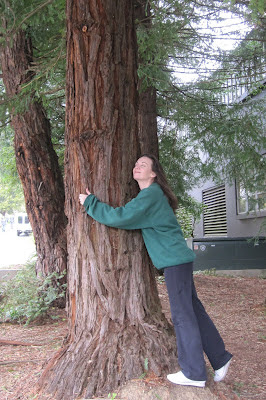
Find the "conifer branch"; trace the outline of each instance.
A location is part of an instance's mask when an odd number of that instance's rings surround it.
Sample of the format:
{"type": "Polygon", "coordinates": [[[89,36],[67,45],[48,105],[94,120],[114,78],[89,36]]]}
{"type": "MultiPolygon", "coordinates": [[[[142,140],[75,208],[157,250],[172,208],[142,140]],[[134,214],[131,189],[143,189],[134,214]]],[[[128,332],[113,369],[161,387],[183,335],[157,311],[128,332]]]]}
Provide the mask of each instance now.
{"type": "Polygon", "coordinates": [[[54,0],[47,0],[47,1],[39,5],[27,15],[25,17],[18,25],[16,28],[15,32],[17,32],[27,20],[37,13],[43,8],[44,8],[48,5],[54,2],[54,0]]]}

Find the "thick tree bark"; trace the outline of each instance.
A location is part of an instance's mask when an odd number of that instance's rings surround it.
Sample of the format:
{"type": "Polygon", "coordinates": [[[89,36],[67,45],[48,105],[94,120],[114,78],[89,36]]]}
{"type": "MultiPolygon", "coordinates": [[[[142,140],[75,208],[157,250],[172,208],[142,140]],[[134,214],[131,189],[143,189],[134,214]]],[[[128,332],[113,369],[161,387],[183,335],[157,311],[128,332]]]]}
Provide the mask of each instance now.
{"type": "Polygon", "coordinates": [[[65,345],[50,362],[40,381],[42,390],[53,395],[54,399],[67,400],[82,396],[86,398],[111,392],[125,381],[142,375],[146,358],[150,369],[158,375],[165,374],[176,362],[176,348],[173,329],[162,312],[153,269],[147,256],[140,233],[108,228],[94,221],[85,214],[78,201],[78,193],[84,193],[86,186],[102,200],[114,206],[123,205],[138,192],[132,177],[132,168],[140,152],[138,132],[138,107],[136,66],[136,43],[131,0],[67,0],[67,18],[68,22],[66,144],[65,170],[66,210],[69,222],[68,227],[69,276],[68,285],[68,307],[69,333],[65,345]]]}
{"type": "MultiPolygon", "coordinates": [[[[11,123],[15,131],[14,143],[17,169],[23,188],[27,213],[33,230],[38,258],[36,265],[36,272],[46,276],[54,272],[62,273],[67,267],[66,227],[67,221],[64,211],[64,185],[58,162],[57,156],[53,148],[51,138],[51,129],[43,107],[35,98],[33,93],[28,105],[22,105],[23,111],[19,113],[14,109],[11,116],[11,123]]],[[[2,50],[1,57],[2,73],[7,95],[14,100],[19,95],[22,85],[31,81],[33,75],[30,71],[32,60],[32,44],[28,34],[21,30],[13,36],[2,50]]]]}

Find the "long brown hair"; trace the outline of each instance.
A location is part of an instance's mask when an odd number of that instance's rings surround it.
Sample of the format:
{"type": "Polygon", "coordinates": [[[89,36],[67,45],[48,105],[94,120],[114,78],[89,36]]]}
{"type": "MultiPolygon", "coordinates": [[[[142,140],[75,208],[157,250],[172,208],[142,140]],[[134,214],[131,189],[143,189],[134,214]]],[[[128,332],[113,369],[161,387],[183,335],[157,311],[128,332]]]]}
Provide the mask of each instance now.
{"type": "Polygon", "coordinates": [[[159,161],[154,155],[150,154],[144,154],[140,157],[148,157],[152,162],[152,171],[156,173],[156,177],[154,178],[154,182],[158,183],[166,196],[168,199],[170,205],[174,211],[175,212],[178,206],[178,201],[175,195],[171,189],[168,183],[166,176],[162,167],[159,161]]]}

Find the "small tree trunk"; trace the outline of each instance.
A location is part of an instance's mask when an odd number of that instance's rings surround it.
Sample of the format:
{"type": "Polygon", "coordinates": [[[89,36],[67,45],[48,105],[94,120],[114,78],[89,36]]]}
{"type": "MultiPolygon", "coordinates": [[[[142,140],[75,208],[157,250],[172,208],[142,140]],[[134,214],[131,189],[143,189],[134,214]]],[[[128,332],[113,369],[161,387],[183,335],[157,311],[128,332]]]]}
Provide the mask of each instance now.
{"type": "MultiPolygon", "coordinates": [[[[66,225],[67,221],[64,211],[64,185],[58,162],[58,159],[51,142],[51,128],[42,105],[34,99],[34,93],[28,104],[24,106],[23,112],[18,113],[14,109],[11,116],[11,122],[15,132],[14,143],[17,169],[23,188],[27,213],[32,227],[35,240],[38,258],[36,266],[37,273],[47,276],[53,272],[61,273],[66,270],[67,257],[66,242],[66,225]]],[[[20,30],[7,43],[1,54],[1,59],[3,78],[7,95],[14,101],[21,91],[23,84],[31,81],[33,75],[30,71],[32,60],[32,46],[29,34],[26,35],[24,31],[20,30]]]]}
{"type": "Polygon", "coordinates": [[[155,88],[150,87],[140,93],[138,120],[139,135],[141,151],[141,154],[148,153],[155,155],[158,159],[159,155],[159,150],[157,132],[157,119],[156,96],[156,92],[155,88]]]}
{"type": "Polygon", "coordinates": [[[67,68],[66,161],[66,209],[69,222],[68,231],[69,273],[68,296],[69,332],[66,344],[50,363],[41,380],[42,389],[57,399],[67,400],[80,396],[86,398],[111,392],[126,380],[138,377],[144,372],[145,359],[150,369],[158,375],[166,372],[176,361],[176,348],[173,330],[162,312],[153,269],[148,259],[140,233],[108,228],[94,221],[85,214],[78,200],[79,193],[84,193],[86,186],[102,200],[116,206],[124,204],[136,194],[136,185],[132,178],[132,168],[140,152],[137,117],[138,113],[136,49],[136,43],[131,0],[106,1],[67,0],[68,35],[67,68]]]}
{"type": "MultiPolygon", "coordinates": [[[[139,80],[138,85],[139,97],[138,120],[138,132],[141,151],[141,154],[148,153],[155,155],[157,158],[159,155],[159,150],[157,132],[157,120],[156,89],[153,87],[149,87],[144,89],[141,80],[139,80]]],[[[134,0],[134,17],[138,20],[140,25],[146,29],[150,29],[152,22],[149,3],[148,5],[147,0],[134,0]]],[[[140,58],[139,63],[143,62],[140,58]]]]}

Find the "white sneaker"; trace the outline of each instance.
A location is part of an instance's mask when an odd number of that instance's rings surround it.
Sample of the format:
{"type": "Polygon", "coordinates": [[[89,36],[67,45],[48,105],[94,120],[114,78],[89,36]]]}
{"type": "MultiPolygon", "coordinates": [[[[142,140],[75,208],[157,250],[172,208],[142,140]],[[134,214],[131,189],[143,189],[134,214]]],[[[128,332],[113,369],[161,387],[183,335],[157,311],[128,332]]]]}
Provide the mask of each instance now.
{"type": "Polygon", "coordinates": [[[214,381],[217,382],[222,381],[225,377],[228,371],[228,369],[232,359],[230,359],[224,366],[217,370],[215,370],[215,372],[214,381]]]}
{"type": "Polygon", "coordinates": [[[179,371],[178,373],[172,374],[167,375],[167,379],[173,383],[180,385],[184,385],[201,387],[205,387],[205,382],[207,381],[196,381],[186,378],[182,371],[179,371]]]}

